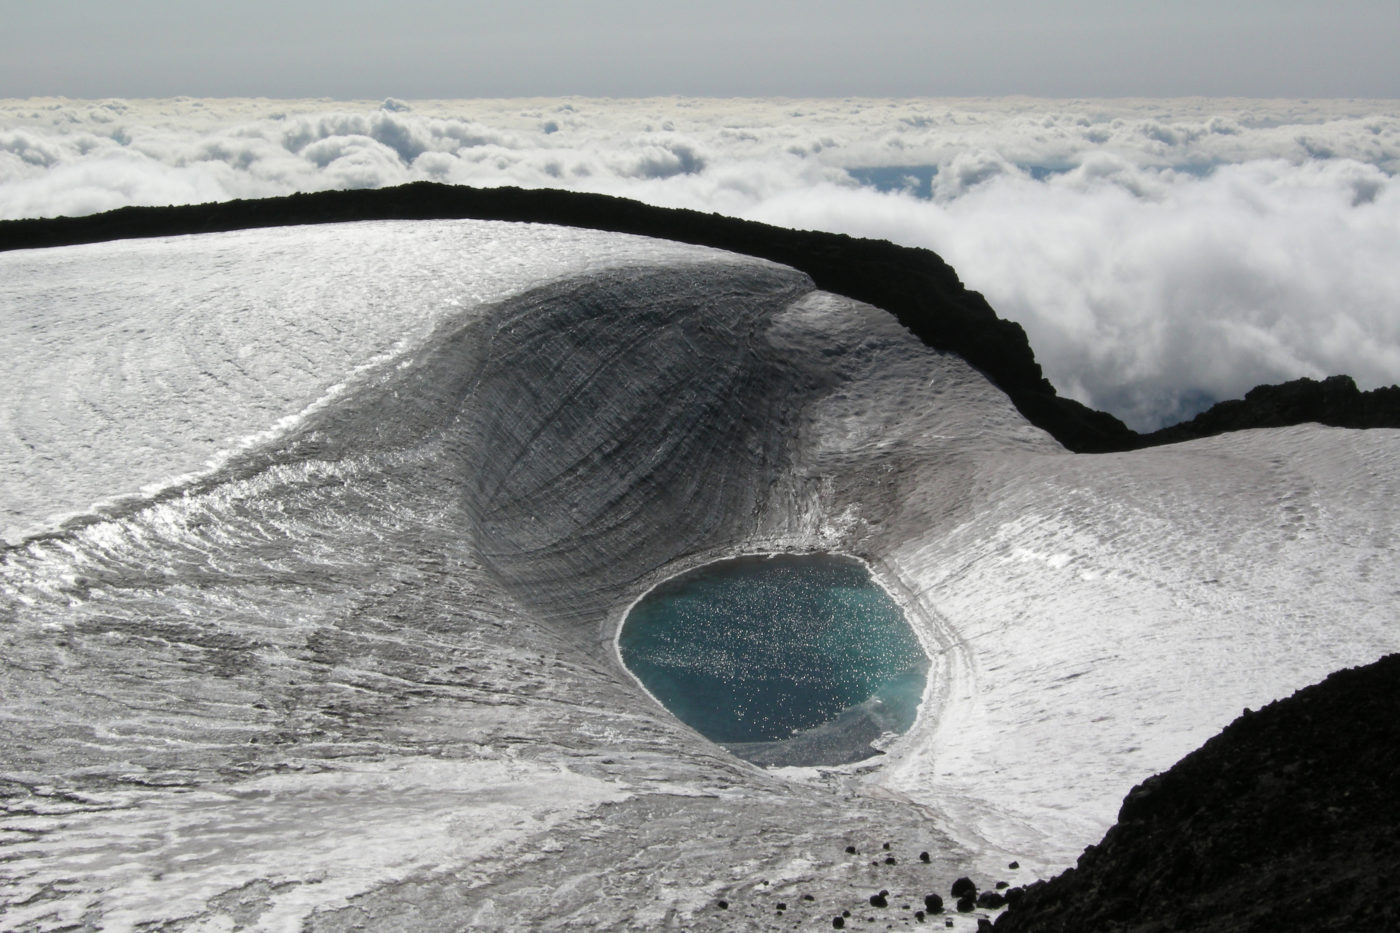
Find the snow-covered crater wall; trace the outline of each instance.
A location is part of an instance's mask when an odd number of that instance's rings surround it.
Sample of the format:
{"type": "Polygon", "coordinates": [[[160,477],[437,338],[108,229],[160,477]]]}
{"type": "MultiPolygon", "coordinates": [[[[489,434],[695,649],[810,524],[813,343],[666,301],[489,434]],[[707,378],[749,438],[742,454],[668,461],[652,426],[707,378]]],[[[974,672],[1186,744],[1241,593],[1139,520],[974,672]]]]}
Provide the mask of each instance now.
{"type": "Polygon", "coordinates": [[[1103,831],[1131,784],[1175,761],[1240,711],[1400,645],[1392,620],[1398,432],[1294,427],[1093,458],[1067,453],[962,358],[928,349],[882,310],[817,290],[804,275],[768,262],[652,240],[538,226],[452,221],[291,228],[5,254],[3,307],[14,396],[6,412],[7,546],[0,572],[3,626],[5,923],[18,929],[175,924],[525,928],[551,922],[601,928],[823,922],[882,888],[915,901],[968,871],[987,879],[1014,857],[1036,872],[1057,870],[1103,831]],[[933,663],[920,721],[872,765],[768,772],[741,762],[673,720],[623,670],[612,644],[626,606],[659,579],[719,556],[778,550],[831,550],[861,557],[902,603],[933,663]],[[88,364],[87,386],[57,393],[50,373],[73,372],[74,347],[88,364]],[[92,426],[106,426],[119,457],[91,450],[92,426]],[[135,442],[121,424],[140,425],[160,442],[135,442]],[[891,841],[895,865],[868,855],[891,841]]]}

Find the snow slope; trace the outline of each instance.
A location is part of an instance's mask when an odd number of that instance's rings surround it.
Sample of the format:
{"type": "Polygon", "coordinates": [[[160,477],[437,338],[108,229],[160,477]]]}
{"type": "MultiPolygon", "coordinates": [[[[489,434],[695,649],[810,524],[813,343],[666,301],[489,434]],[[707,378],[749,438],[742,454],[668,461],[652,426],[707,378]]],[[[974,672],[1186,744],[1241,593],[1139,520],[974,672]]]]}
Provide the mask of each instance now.
{"type": "Polygon", "coordinates": [[[267,230],[0,255],[0,327],[4,335],[3,490],[7,547],[0,565],[1,905],[6,927],[417,928],[785,926],[859,908],[881,887],[913,902],[969,872],[987,881],[1013,857],[1037,875],[1060,869],[1105,829],[1126,789],[1185,754],[1241,711],[1395,649],[1397,433],[1301,426],[1103,457],[1069,455],[960,359],[928,350],[879,310],[815,290],[802,274],[757,260],[633,237],[486,222],[394,222],[267,230]],[[620,666],[614,636],[629,603],[660,579],[718,556],[777,550],[845,552],[864,559],[903,604],[934,663],[919,722],[872,764],[763,772],[704,740],[652,702],[620,666]]]}

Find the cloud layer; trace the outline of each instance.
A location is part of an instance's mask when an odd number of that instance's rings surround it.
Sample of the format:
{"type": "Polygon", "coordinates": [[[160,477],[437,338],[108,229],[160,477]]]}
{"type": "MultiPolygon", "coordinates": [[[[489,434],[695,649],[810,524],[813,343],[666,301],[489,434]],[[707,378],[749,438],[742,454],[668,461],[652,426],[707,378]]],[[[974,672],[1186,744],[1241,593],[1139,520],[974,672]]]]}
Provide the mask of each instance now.
{"type": "Polygon", "coordinates": [[[374,187],[421,179],[467,184],[565,187],[890,240],[937,250],[1005,316],[1024,324],[1047,374],[1061,392],[1117,414],[1139,429],[1157,427],[1262,382],[1347,372],[1364,387],[1400,382],[1400,117],[1400,102],[1207,100],[1051,101],[1007,100],[538,100],[351,103],[265,100],[0,101],[0,217],[82,214],[130,204],[186,203],[334,188],[374,187]]]}

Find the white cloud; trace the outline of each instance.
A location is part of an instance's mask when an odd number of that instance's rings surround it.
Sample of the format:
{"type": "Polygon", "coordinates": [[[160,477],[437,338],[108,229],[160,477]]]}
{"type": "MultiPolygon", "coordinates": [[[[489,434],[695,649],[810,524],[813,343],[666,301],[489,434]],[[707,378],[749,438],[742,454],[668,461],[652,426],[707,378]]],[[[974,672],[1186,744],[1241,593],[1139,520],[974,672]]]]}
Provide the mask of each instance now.
{"type": "Polygon", "coordinates": [[[0,101],[0,217],[87,213],[128,204],[183,203],[428,179],[470,184],[566,187],[935,248],[1003,315],[1024,324],[1048,375],[1060,390],[1147,428],[1189,413],[1208,400],[1239,395],[1257,382],[1348,372],[1365,387],[1400,381],[1400,193],[1400,103],[1209,100],[1098,101],[980,100],[616,100],[396,101],[377,103],[248,100],[0,101]]]}

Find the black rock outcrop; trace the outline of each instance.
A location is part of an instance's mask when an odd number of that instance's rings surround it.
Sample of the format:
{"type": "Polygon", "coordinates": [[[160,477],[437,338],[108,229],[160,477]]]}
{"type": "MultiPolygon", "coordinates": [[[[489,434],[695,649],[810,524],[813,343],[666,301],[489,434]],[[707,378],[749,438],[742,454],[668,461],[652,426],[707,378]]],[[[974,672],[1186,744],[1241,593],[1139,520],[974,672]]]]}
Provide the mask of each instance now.
{"type": "Polygon", "coordinates": [[[1243,399],[1221,402],[1190,420],[1143,436],[1144,446],[1189,440],[1247,428],[1281,427],[1311,422],[1338,427],[1355,428],[1400,427],[1400,385],[1361,392],[1349,376],[1337,375],[1320,381],[1302,378],[1281,384],[1258,386],[1250,390],[1243,399]]]}
{"type": "Polygon", "coordinates": [[[1400,930],[1400,911],[1389,875],[1400,856],[1400,655],[1390,655],[1368,666],[1345,670],[1256,712],[1247,712],[1214,738],[1166,772],[1144,782],[1126,796],[1117,821],[1099,845],[1089,847],[1073,867],[1052,880],[1028,886],[996,923],[997,933],[1208,931],[1212,933],[1286,933],[1290,931],[1400,930]]]}
{"type": "Polygon", "coordinates": [[[980,293],[966,288],[949,265],[932,251],[825,232],[799,231],[697,211],[656,207],[617,197],[552,189],[480,188],[417,182],[392,188],[329,191],[272,198],[169,207],[129,207],[90,216],[0,221],[0,251],[131,238],[214,232],[260,227],[386,219],[486,219],[557,224],[644,235],[719,248],[772,260],[808,273],[818,287],[886,309],[928,346],[960,355],[1002,389],[1026,418],[1075,452],[1108,452],[1135,449],[1249,427],[1279,426],[1310,421],[1354,427],[1400,427],[1400,386],[1355,396],[1333,378],[1316,390],[1306,380],[1253,390],[1243,402],[1223,402],[1187,424],[1141,436],[1113,416],[1059,396],[1038,365],[1021,326],[998,317],[980,293]]]}

